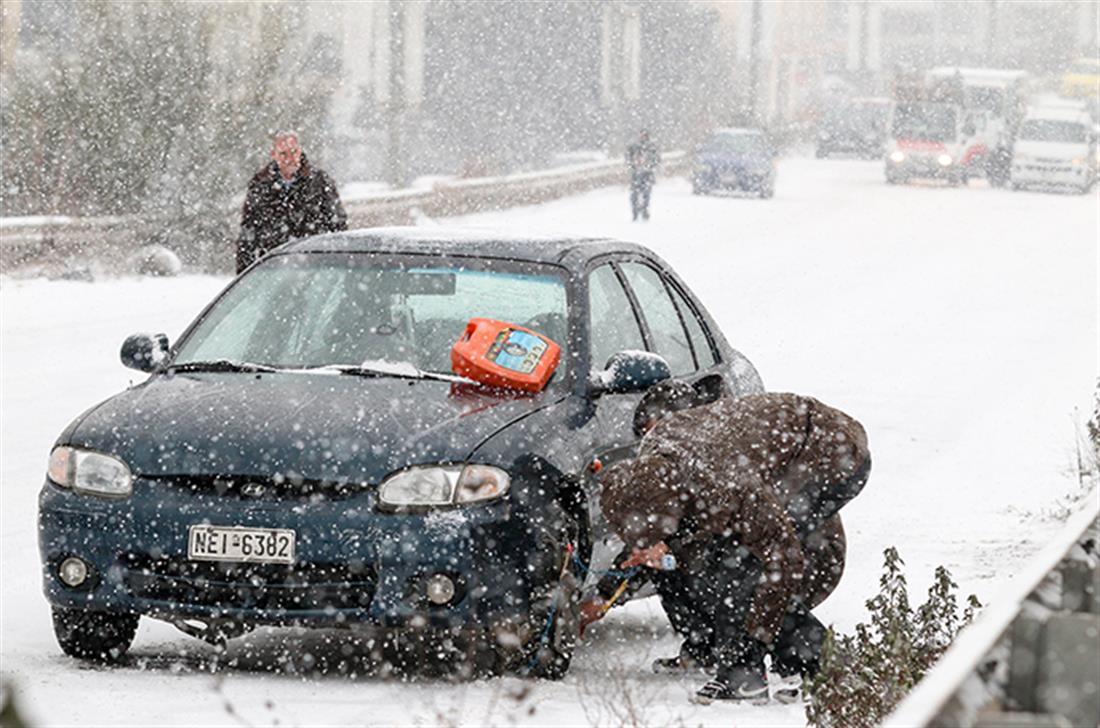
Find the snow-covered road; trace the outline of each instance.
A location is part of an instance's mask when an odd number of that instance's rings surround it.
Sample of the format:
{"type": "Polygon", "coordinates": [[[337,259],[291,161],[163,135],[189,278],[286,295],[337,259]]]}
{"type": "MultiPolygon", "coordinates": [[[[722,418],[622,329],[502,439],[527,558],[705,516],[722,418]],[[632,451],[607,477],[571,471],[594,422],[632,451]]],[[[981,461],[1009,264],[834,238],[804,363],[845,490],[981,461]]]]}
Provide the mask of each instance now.
{"type": "MultiPolygon", "coordinates": [[[[971,189],[885,186],[879,162],[784,159],[774,200],[730,197],[693,197],[685,180],[662,180],[655,190],[651,222],[630,223],[625,189],[605,189],[535,207],[436,222],[615,236],[649,245],[673,265],[715,315],[733,345],[753,359],[769,389],[810,393],[861,418],[869,433],[875,465],[868,488],[845,510],[850,562],[839,590],[817,613],[846,631],[863,616],[863,601],[875,592],[884,547],[896,545],[905,559],[915,599],[927,588],[935,565],[946,564],[966,592],[990,602],[1058,525],[1057,515],[1080,494],[1075,454],[1097,376],[1099,197],[999,191],[975,182],[971,189]]],[[[138,375],[118,364],[118,348],[125,335],[142,329],[178,333],[227,280],[194,276],[167,280],[114,280],[95,283],[3,280],[0,292],[0,505],[1,515],[0,667],[35,722],[53,725],[119,725],[608,724],[804,725],[801,706],[692,706],[686,700],[698,679],[657,678],[646,670],[651,658],[673,652],[677,644],[654,599],[616,610],[587,634],[569,675],[561,683],[527,683],[513,678],[462,684],[421,680],[406,684],[332,671],[307,677],[266,664],[356,663],[343,634],[263,630],[230,648],[246,665],[217,670],[211,649],[163,624],[143,620],[129,666],[92,670],[62,656],[51,633],[48,608],[39,591],[34,507],[50,446],[66,422],[138,375]]]]}

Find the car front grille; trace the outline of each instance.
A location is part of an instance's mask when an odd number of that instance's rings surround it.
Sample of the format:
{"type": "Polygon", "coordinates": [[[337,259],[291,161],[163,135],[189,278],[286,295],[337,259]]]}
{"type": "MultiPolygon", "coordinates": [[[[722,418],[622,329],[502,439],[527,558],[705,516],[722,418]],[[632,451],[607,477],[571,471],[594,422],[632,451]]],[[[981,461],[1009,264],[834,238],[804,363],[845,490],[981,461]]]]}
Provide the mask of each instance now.
{"type": "Polygon", "coordinates": [[[214,607],[226,610],[249,609],[289,612],[335,609],[363,609],[369,606],[376,587],[376,573],[370,566],[363,564],[305,564],[285,565],[195,561],[179,558],[155,558],[142,554],[125,554],[121,560],[126,586],[136,597],[182,605],[214,607]]]}
{"type": "Polygon", "coordinates": [[[291,480],[285,479],[278,480],[268,477],[231,476],[142,476],[158,485],[191,495],[207,495],[247,502],[306,502],[344,500],[363,493],[367,487],[358,483],[295,479],[291,480]]]}

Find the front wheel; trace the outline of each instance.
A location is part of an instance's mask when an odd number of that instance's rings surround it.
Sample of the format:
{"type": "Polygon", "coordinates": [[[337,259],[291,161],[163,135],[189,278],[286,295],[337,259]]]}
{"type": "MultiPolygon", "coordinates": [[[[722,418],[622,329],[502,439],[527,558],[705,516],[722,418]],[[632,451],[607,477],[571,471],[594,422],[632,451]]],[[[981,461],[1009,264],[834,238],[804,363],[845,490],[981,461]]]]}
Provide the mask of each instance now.
{"type": "Polygon", "coordinates": [[[139,616],[134,614],[91,611],[53,607],[52,612],[55,636],[63,652],[71,657],[98,662],[117,662],[129,648],[136,633],[139,616]]]}

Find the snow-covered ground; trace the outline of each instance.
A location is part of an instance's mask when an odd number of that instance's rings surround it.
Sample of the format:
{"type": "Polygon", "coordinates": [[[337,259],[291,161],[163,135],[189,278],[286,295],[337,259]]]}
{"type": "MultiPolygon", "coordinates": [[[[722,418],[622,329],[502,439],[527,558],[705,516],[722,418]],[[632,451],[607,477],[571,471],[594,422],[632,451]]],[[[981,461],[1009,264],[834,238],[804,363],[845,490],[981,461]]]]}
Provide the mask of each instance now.
{"type": "MultiPolygon", "coordinates": [[[[655,190],[650,223],[630,223],[625,189],[605,189],[535,207],[436,222],[607,235],[649,244],[678,270],[720,322],[732,344],[752,358],[770,389],[810,393],[861,418],[869,434],[875,465],[866,491],[845,509],[850,563],[839,589],[817,613],[846,631],[864,616],[863,602],[875,592],[884,548],[895,544],[906,561],[914,599],[921,599],[936,565],[945,564],[967,592],[990,603],[1059,525],[1058,516],[1080,491],[1075,468],[1077,438],[1087,417],[1097,374],[1099,201],[1095,193],[1083,196],[1007,192],[976,183],[969,189],[885,186],[879,162],[783,160],[775,199],[692,196],[685,180],[662,180],[655,190]]],[[[118,364],[118,346],[129,332],[163,330],[174,337],[226,281],[221,277],[187,277],[176,279],[122,279],[94,283],[3,280],[0,292],[0,507],[2,518],[0,649],[3,676],[14,683],[21,706],[41,725],[207,725],[520,724],[524,725],[627,724],[804,725],[801,706],[693,706],[686,699],[700,679],[654,676],[647,665],[679,644],[652,598],[615,611],[586,634],[568,677],[558,684],[505,678],[471,683],[417,680],[407,684],[333,670],[304,677],[294,669],[358,662],[344,632],[259,631],[229,648],[242,664],[219,668],[212,649],[160,623],[143,620],[128,666],[94,670],[62,656],[53,639],[47,606],[40,593],[35,528],[36,497],[52,440],[76,414],[140,376],[118,364]]]]}

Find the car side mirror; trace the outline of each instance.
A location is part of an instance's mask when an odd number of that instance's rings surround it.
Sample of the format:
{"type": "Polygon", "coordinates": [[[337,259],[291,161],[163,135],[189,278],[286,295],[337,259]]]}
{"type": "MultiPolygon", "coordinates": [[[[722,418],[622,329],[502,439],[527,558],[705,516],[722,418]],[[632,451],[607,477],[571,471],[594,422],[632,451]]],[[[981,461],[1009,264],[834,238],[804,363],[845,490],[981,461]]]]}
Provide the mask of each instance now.
{"type": "Polygon", "coordinates": [[[593,394],[608,393],[628,393],[645,391],[654,385],[671,377],[671,372],[668,364],[664,358],[654,353],[641,351],[624,351],[615,354],[609,359],[604,370],[593,374],[591,380],[591,390],[593,394]]]}
{"type": "Polygon", "coordinates": [[[128,337],[122,345],[120,353],[121,362],[129,368],[144,372],[152,372],[167,358],[169,350],[169,342],[166,334],[161,333],[153,335],[143,334],[135,334],[128,337]]]}

